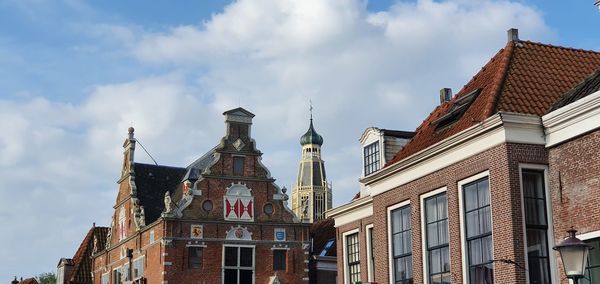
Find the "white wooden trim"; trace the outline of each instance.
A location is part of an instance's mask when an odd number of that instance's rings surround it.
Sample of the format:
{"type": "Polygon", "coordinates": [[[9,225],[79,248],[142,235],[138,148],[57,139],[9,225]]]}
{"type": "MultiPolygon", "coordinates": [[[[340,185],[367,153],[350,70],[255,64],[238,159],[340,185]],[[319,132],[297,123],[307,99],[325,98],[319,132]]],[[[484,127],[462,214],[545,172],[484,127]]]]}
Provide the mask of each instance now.
{"type": "MultiPolygon", "coordinates": [[[[346,240],[347,236],[355,233],[359,233],[359,228],[344,232],[342,235],[343,255],[343,259],[344,267],[343,265],[344,275],[344,283],[349,284],[351,284],[349,278],[349,274],[347,258],[348,253],[347,251],[347,247],[346,240]]],[[[359,258],[360,256],[360,243],[359,245],[359,258]]]]}
{"type": "MultiPolygon", "coordinates": [[[[428,198],[442,193],[447,192],[447,187],[444,187],[434,190],[425,193],[420,196],[420,204],[421,226],[422,260],[423,266],[423,283],[428,284],[429,282],[428,266],[427,249],[427,244],[426,221],[424,201],[428,198]]],[[[449,259],[451,259],[450,250],[449,250],[449,259]]]]}
{"type": "Polygon", "coordinates": [[[600,230],[596,231],[594,231],[581,234],[575,236],[578,238],[583,241],[584,240],[588,240],[593,239],[600,238],[600,230]]]}
{"type": "Polygon", "coordinates": [[[546,147],[551,147],[569,140],[593,130],[600,128],[600,90],[587,96],[568,105],[551,112],[542,117],[543,123],[545,127],[546,139],[546,147]]]}
{"type": "Polygon", "coordinates": [[[373,215],[372,198],[369,196],[360,198],[343,205],[337,207],[326,211],[325,214],[326,218],[334,218],[335,222],[335,227],[350,223],[373,215]]]}
{"type": "MultiPolygon", "coordinates": [[[[395,283],[395,274],[393,260],[392,241],[392,234],[391,211],[407,206],[410,206],[410,199],[393,205],[387,208],[387,228],[388,250],[388,269],[389,279],[390,283],[395,283]]],[[[411,223],[411,239],[412,237],[412,221],[411,223]]],[[[411,217],[412,215],[412,208],[411,210],[411,217]]],[[[412,240],[411,243],[412,245],[412,240]]],[[[412,252],[412,247],[411,250],[412,252]]]]}
{"type": "MultiPolygon", "coordinates": [[[[527,246],[525,212],[524,205],[525,207],[522,174],[523,169],[542,170],[544,173],[544,184],[546,203],[547,221],[548,227],[547,234],[550,271],[551,282],[559,280],[558,266],[556,262],[554,251],[552,249],[556,244],[554,237],[552,208],[550,191],[548,179],[548,165],[520,163],[519,166],[519,177],[521,200],[522,223],[524,243],[524,250],[525,268],[529,269],[527,246]]],[[[529,282],[529,273],[526,273],[526,281],[529,282]]]]}
{"type": "Polygon", "coordinates": [[[374,264],[372,261],[372,254],[371,252],[373,248],[372,247],[372,241],[369,232],[370,229],[373,229],[373,224],[369,224],[365,226],[365,234],[367,253],[367,263],[368,281],[370,282],[374,281],[374,264]]]}
{"type": "Polygon", "coordinates": [[[460,246],[462,257],[461,261],[462,265],[462,269],[463,283],[469,283],[467,245],[466,236],[464,204],[464,198],[463,196],[464,192],[463,187],[464,185],[486,177],[488,177],[488,182],[489,188],[488,192],[490,201],[490,220],[492,228],[492,257],[494,254],[493,250],[494,244],[493,224],[493,220],[492,211],[493,211],[492,204],[491,191],[492,189],[491,180],[489,177],[489,170],[485,171],[464,179],[457,182],[458,188],[459,219],[460,229],[460,246]]]}

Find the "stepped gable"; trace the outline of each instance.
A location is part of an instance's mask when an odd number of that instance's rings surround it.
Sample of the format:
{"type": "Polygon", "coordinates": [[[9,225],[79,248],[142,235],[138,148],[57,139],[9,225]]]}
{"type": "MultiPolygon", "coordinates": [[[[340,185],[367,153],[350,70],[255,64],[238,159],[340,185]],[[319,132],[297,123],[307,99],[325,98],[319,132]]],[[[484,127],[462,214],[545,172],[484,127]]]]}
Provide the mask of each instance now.
{"type": "Polygon", "coordinates": [[[73,271],[68,277],[66,283],[73,284],[83,284],[92,283],[93,280],[91,274],[93,248],[94,246],[94,236],[97,240],[97,251],[102,251],[105,247],[109,227],[97,227],[93,226],[88,232],[72,259],[73,265],[73,271]]]}
{"type": "Polygon", "coordinates": [[[538,115],[543,115],[560,99],[562,95],[595,70],[600,66],[600,53],[596,52],[519,40],[512,40],[491,59],[451,100],[436,107],[417,129],[414,137],[395,157],[386,164],[386,167],[425,149],[478,123],[499,112],[509,112],[538,115]],[[438,122],[446,117],[461,98],[479,90],[479,94],[475,98],[456,120],[443,127],[439,127],[438,122]]]}
{"type": "Polygon", "coordinates": [[[164,209],[164,193],[169,190],[172,195],[181,182],[186,172],[185,168],[174,167],[139,163],[134,163],[135,178],[135,182],[137,190],[137,196],[140,200],[140,204],[144,207],[145,219],[146,224],[151,224],[159,218],[164,209]]]}

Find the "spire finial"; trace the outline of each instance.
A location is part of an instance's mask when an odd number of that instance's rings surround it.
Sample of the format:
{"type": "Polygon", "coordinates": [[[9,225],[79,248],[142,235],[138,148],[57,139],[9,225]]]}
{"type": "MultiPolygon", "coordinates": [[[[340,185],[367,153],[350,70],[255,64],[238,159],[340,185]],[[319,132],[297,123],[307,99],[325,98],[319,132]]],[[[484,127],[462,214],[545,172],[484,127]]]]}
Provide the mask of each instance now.
{"type": "Polygon", "coordinates": [[[309,104],[310,118],[311,122],[313,118],[312,117],[312,109],[313,111],[312,101],[313,100],[309,99],[309,104]]]}

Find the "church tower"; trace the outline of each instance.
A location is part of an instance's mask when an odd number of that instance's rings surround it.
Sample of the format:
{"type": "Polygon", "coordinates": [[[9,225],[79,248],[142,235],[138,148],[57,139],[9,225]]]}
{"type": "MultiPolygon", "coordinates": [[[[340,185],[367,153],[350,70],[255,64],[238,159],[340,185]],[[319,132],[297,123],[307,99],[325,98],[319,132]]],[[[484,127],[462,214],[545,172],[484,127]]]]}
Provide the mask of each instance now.
{"type": "Polygon", "coordinates": [[[323,143],[323,138],[315,130],[313,125],[312,112],[311,114],[309,130],[300,138],[300,143],[302,147],[302,157],[299,165],[299,169],[297,181],[293,186],[292,199],[292,207],[295,214],[304,222],[314,222],[325,218],[324,212],[332,207],[332,190],[331,185],[327,182],[324,165],[324,161],[321,158],[321,147],[323,143]]]}

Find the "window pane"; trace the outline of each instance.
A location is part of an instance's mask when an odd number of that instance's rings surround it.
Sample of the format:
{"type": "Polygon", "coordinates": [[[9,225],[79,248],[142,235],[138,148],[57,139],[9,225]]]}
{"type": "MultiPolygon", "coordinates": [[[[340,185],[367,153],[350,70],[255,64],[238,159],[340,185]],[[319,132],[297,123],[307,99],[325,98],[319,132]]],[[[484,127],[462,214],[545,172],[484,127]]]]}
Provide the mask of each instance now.
{"type": "Polygon", "coordinates": [[[234,165],[233,170],[233,174],[236,175],[240,176],[243,175],[244,171],[244,166],[245,158],[243,157],[233,157],[234,165]]]}
{"type": "Polygon", "coordinates": [[[437,219],[446,219],[447,217],[447,198],[446,194],[444,194],[437,197],[437,210],[438,212],[437,219]]]}
{"type": "Polygon", "coordinates": [[[550,284],[549,273],[549,264],[547,258],[529,258],[529,271],[530,283],[541,284],[550,284]]]}
{"type": "Polygon", "coordinates": [[[476,240],[469,241],[468,245],[469,247],[469,251],[470,265],[476,265],[482,263],[482,248],[481,239],[474,239],[476,240]]]}
{"type": "Polygon", "coordinates": [[[466,214],[466,221],[467,237],[469,238],[475,236],[480,235],[480,231],[478,222],[479,218],[479,212],[480,211],[476,210],[470,212],[466,214]]]}
{"type": "Polygon", "coordinates": [[[404,254],[411,253],[412,251],[411,230],[410,232],[410,230],[405,232],[401,234],[403,234],[403,252],[404,254]]]}
{"type": "Polygon", "coordinates": [[[427,232],[428,242],[427,246],[429,247],[433,247],[439,245],[438,232],[437,226],[438,228],[438,223],[427,224],[427,232]]]}
{"type": "Polygon", "coordinates": [[[448,244],[448,222],[447,220],[443,220],[438,223],[439,240],[438,240],[440,245],[443,244],[448,244]]]}
{"type": "Polygon", "coordinates": [[[434,198],[430,198],[426,200],[426,215],[427,223],[430,223],[435,221],[438,220],[436,208],[436,199],[434,198]]]}
{"type": "Polygon", "coordinates": [[[239,282],[240,284],[247,283],[252,283],[253,270],[243,270],[243,269],[239,271],[239,282]]]}
{"type": "Polygon", "coordinates": [[[477,183],[478,193],[478,207],[482,207],[488,205],[489,205],[489,182],[487,178],[483,180],[482,180],[477,183]]]}
{"type": "Polygon", "coordinates": [[[252,267],[253,265],[253,248],[241,247],[240,250],[240,266],[243,267],[252,267]]]}
{"type": "Polygon", "coordinates": [[[189,254],[188,259],[188,267],[194,269],[201,268],[202,254],[202,248],[200,247],[189,247],[188,250],[189,254]]]}
{"type": "Polygon", "coordinates": [[[398,256],[403,254],[402,234],[403,233],[398,233],[398,234],[393,235],[392,239],[393,243],[392,245],[393,245],[394,256],[398,256]]]}
{"type": "Polygon", "coordinates": [[[544,257],[548,256],[547,239],[546,234],[546,230],[536,229],[527,229],[527,249],[529,257],[544,257]]]}
{"type": "Polygon", "coordinates": [[[449,247],[447,246],[442,248],[441,247],[441,252],[442,270],[445,272],[450,271],[450,264],[449,251],[449,247]]]}
{"type": "Polygon", "coordinates": [[[238,248],[236,247],[225,247],[225,266],[238,266],[237,255],[238,257],[238,248]]]}
{"type": "Polygon", "coordinates": [[[402,230],[402,226],[401,221],[402,223],[401,212],[402,214],[401,210],[395,209],[397,210],[392,211],[391,215],[392,221],[392,232],[395,233],[396,233],[402,230]]]}
{"type": "Polygon", "coordinates": [[[403,230],[410,230],[411,228],[411,222],[410,213],[411,215],[410,207],[409,207],[402,209],[402,220],[403,230]]]}
{"type": "Polygon", "coordinates": [[[438,273],[442,271],[441,249],[436,249],[431,251],[430,252],[430,272],[433,273],[438,273]]]}
{"type": "Polygon", "coordinates": [[[477,192],[477,187],[474,185],[468,185],[470,186],[465,186],[464,192],[465,198],[465,209],[466,211],[470,211],[478,207],[477,205],[478,201],[477,192]]]}
{"type": "Polygon", "coordinates": [[[492,230],[491,217],[490,206],[487,206],[479,210],[479,212],[480,234],[481,234],[493,231],[492,230]]]}
{"type": "Polygon", "coordinates": [[[234,269],[225,269],[224,276],[224,283],[227,284],[238,284],[237,274],[238,270],[234,269]]]}
{"type": "Polygon", "coordinates": [[[286,270],[286,251],[284,250],[273,250],[273,269],[276,270],[286,270]]]}

